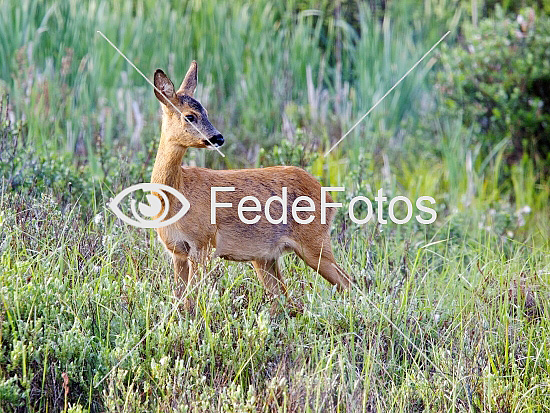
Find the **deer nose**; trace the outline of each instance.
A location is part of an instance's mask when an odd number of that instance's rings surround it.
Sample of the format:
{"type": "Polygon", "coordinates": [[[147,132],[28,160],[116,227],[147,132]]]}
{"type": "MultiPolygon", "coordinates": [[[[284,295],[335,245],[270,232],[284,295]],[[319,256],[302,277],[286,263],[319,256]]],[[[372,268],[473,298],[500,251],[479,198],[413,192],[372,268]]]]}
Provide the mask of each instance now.
{"type": "Polygon", "coordinates": [[[218,147],[223,145],[224,143],[224,139],[222,135],[221,134],[217,134],[210,138],[209,139],[212,145],[218,146],[218,147]]]}

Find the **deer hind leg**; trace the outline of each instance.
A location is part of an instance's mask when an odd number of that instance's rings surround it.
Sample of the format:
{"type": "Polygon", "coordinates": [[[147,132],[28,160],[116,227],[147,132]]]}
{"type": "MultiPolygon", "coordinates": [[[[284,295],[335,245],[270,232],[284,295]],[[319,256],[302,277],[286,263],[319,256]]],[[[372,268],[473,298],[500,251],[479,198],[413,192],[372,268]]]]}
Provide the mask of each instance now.
{"type": "MultiPolygon", "coordinates": [[[[276,297],[283,294],[288,298],[287,289],[285,285],[277,259],[271,259],[267,260],[257,259],[252,262],[258,277],[271,296],[276,297]]],[[[291,315],[294,315],[302,310],[302,306],[299,302],[289,301],[289,308],[291,311],[291,315]]],[[[278,302],[274,301],[270,311],[272,315],[276,314],[279,309],[278,302]]]]}
{"type": "Polygon", "coordinates": [[[301,245],[294,249],[297,255],[306,262],[306,264],[312,268],[332,284],[337,286],[340,291],[350,289],[353,282],[352,277],[347,274],[335,261],[329,238],[327,238],[320,245],[317,243],[313,243],[306,245],[301,245]]]}

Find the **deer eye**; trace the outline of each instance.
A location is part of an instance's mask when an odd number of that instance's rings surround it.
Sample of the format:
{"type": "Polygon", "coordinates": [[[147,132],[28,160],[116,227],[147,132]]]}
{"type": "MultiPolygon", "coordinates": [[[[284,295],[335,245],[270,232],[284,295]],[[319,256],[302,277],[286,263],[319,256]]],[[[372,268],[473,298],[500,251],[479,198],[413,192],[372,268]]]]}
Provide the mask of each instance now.
{"type": "Polygon", "coordinates": [[[185,118],[190,122],[195,122],[196,118],[195,115],[189,114],[191,115],[186,115],[185,118]]]}

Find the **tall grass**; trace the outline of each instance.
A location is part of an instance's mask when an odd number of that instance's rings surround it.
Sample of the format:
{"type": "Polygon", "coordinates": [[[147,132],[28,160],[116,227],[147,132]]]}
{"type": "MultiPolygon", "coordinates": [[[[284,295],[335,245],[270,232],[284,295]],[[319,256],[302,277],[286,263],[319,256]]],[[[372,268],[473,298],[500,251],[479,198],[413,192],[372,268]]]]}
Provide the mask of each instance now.
{"type": "MultiPolygon", "coordinates": [[[[156,114],[158,107],[149,86],[95,31],[100,29],[148,75],[158,67],[165,68],[177,84],[182,78],[192,58],[199,62],[200,85],[198,95],[212,114],[213,121],[228,138],[226,148],[236,154],[225,161],[231,166],[255,163],[258,146],[267,147],[281,138],[283,115],[289,117],[294,140],[296,129],[305,128],[309,132],[301,139],[326,146],[329,140],[336,140],[346,127],[378,97],[443,33],[456,24],[451,13],[434,12],[454,3],[434,0],[420,5],[410,1],[388,6],[382,15],[365,5],[349,3],[344,14],[336,14],[331,2],[306,3],[260,1],[251,3],[202,1],[175,2],[142,0],[118,2],[104,0],[85,2],[70,0],[38,2],[31,0],[13,1],[3,0],[0,21],[0,78],[11,95],[16,111],[26,117],[32,142],[56,150],[72,152],[76,150],[92,163],[94,173],[99,174],[96,145],[99,138],[108,147],[128,147],[139,150],[157,134],[156,114]],[[346,22],[346,15],[357,21],[346,22]]],[[[412,76],[375,116],[355,145],[361,145],[387,130],[395,131],[405,116],[417,113],[414,101],[422,87],[424,74],[432,63],[412,76]]]]}

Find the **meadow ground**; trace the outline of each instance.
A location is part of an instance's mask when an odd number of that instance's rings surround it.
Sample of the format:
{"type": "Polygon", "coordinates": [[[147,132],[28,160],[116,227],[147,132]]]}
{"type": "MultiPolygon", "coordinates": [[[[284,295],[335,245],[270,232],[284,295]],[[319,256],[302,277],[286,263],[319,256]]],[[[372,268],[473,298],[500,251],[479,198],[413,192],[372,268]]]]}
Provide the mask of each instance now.
{"type": "Polygon", "coordinates": [[[492,228],[471,228],[463,214],[454,214],[429,233],[413,227],[393,231],[373,226],[349,234],[336,245],[337,260],[358,279],[358,287],[349,294],[340,294],[291,255],[283,261],[292,296],[304,300],[304,313],[293,318],[285,313],[270,317],[270,304],[250,265],[215,261],[197,290],[198,304],[195,316],[174,311],[170,261],[150,230],[129,229],[102,210],[88,223],[78,219],[79,207],[61,210],[48,195],[30,202],[5,194],[2,203],[3,252],[2,257],[2,365],[5,376],[1,389],[4,406],[33,406],[41,412],[48,403],[51,407],[77,406],[98,411],[166,411],[178,406],[196,410],[253,411],[257,409],[352,411],[491,410],[542,411],[550,402],[548,388],[548,310],[548,276],[550,248],[535,237],[523,242],[492,234],[492,228]],[[59,376],[66,373],[70,382],[66,393],[59,376]]]}

